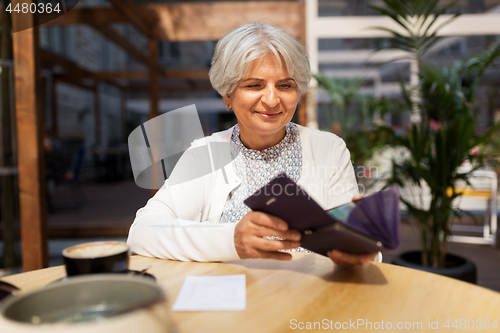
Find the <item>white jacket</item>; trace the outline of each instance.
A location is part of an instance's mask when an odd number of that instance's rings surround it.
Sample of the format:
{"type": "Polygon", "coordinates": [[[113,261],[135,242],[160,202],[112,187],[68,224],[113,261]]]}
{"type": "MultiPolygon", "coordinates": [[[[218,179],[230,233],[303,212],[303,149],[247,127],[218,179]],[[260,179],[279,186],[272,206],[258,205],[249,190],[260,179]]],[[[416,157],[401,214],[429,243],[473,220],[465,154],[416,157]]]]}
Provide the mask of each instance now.
{"type": "MultiPolygon", "coordinates": [[[[127,242],[134,253],[146,256],[187,261],[222,261],[239,259],[234,244],[234,230],[237,223],[219,223],[225,203],[230,192],[241,183],[236,175],[232,162],[223,168],[210,172],[199,171],[203,168],[203,158],[207,159],[207,155],[201,157],[200,149],[192,149],[214,142],[230,142],[233,127],[228,130],[215,133],[208,137],[194,141],[176,165],[170,177],[162,188],[147,202],[146,206],[138,210],[136,217],[130,229],[127,242]],[[185,174],[201,174],[199,178],[184,181],[185,174]]],[[[297,184],[306,190],[325,210],[348,202],[359,193],[349,153],[343,140],[334,134],[298,126],[301,142],[303,159],[301,176],[297,184]]],[[[210,160],[216,165],[215,157],[211,155],[210,160]]]]}

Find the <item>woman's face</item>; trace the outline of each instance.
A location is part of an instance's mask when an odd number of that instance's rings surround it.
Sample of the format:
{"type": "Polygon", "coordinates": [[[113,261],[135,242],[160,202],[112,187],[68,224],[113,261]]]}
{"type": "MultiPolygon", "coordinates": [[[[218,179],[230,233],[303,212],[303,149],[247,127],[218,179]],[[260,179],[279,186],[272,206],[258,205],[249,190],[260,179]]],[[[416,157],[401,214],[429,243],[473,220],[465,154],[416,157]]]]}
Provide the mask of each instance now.
{"type": "Polygon", "coordinates": [[[245,76],[233,92],[225,100],[226,106],[232,107],[238,120],[240,131],[240,138],[244,145],[251,149],[262,150],[275,145],[281,141],[285,134],[285,127],[291,120],[297,106],[298,100],[297,84],[289,75],[285,67],[285,63],[282,58],[283,70],[280,66],[274,54],[270,53],[256,60],[251,63],[245,76]]]}

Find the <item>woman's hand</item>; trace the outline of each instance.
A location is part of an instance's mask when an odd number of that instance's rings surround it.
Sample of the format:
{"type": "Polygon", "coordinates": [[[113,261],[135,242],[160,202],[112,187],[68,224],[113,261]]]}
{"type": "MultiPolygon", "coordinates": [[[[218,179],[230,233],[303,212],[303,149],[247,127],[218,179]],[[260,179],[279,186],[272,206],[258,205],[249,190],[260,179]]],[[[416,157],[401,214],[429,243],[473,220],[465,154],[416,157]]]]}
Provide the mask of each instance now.
{"type": "MultiPolygon", "coordinates": [[[[377,255],[377,253],[368,254],[364,255],[357,255],[345,253],[337,250],[333,250],[328,252],[327,253],[328,257],[336,264],[342,267],[352,267],[352,266],[365,264],[365,263],[374,259],[377,255]]],[[[360,195],[357,195],[352,198],[352,201],[357,201],[364,197],[360,195]]]]}
{"type": "Polygon", "coordinates": [[[288,224],[280,218],[261,212],[248,211],[238,223],[235,228],[234,237],[234,242],[237,253],[241,259],[254,258],[268,258],[282,260],[289,260],[293,257],[288,253],[279,252],[279,250],[296,248],[300,246],[300,241],[301,235],[297,230],[288,230],[288,224]],[[264,236],[271,236],[283,238],[284,240],[265,239],[264,236]]]}

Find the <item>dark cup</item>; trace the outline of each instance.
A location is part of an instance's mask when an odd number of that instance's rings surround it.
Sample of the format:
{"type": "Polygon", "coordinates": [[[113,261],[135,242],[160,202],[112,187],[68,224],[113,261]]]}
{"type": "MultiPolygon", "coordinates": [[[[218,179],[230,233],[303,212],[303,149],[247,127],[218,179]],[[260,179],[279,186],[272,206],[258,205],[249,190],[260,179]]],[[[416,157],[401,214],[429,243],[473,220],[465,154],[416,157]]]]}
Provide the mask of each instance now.
{"type": "Polygon", "coordinates": [[[86,274],[109,273],[122,273],[128,271],[129,259],[129,249],[126,243],[114,241],[105,241],[101,242],[94,242],[81,244],[67,248],[63,252],[64,260],[67,276],[73,276],[86,274]]]}

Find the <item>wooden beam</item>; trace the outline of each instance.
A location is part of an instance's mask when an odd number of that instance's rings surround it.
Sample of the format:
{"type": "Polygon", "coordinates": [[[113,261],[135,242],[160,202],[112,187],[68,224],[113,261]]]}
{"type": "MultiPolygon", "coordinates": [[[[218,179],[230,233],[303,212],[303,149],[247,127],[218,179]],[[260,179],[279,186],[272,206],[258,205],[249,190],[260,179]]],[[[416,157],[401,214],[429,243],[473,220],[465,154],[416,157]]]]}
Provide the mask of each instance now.
{"type": "MultiPolygon", "coordinates": [[[[149,71],[145,70],[134,70],[132,71],[109,71],[95,72],[93,75],[95,79],[100,80],[131,80],[144,81],[149,80],[149,71]]],[[[149,59],[148,62],[149,65],[149,59]]]]}
{"type": "Polygon", "coordinates": [[[291,33],[300,38],[303,24],[302,17],[305,9],[304,2],[294,1],[253,1],[195,2],[164,4],[149,4],[145,6],[135,5],[129,0],[110,0],[113,4],[114,8],[75,8],[55,20],[49,21],[44,25],[94,24],[98,25],[131,22],[139,28],[145,35],[159,40],[182,41],[207,40],[218,40],[233,28],[245,23],[260,21],[271,23],[290,29],[291,33]]]}
{"type": "MultiPolygon", "coordinates": [[[[122,48],[136,59],[144,64],[148,65],[148,57],[144,54],[131,43],[124,37],[109,26],[101,25],[91,25],[92,27],[100,32],[109,39],[116,44],[122,48]]],[[[163,76],[168,76],[168,71],[163,68],[159,67],[158,69],[163,76]]]]}
{"type": "Polygon", "coordinates": [[[73,75],[80,77],[93,78],[93,74],[89,71],[79,66],[79,65],[72,61],[56,54],[50,51],[44,49],[40,49],[39,52],[42,62],[49,64],[53,66],[58,66],[62,67],[73,75]]]}
{"type": "Polygon", "coordinates": [[[126,19],[137,27],[146,37],[150,38],[154,38],[152,27],[156,25],[156,17],[152,11],[148,8],[141,8],[135,4],[132,0],[109,0],[113,5],[116,10],[126,19]]]}
{"type": "MultiPolygon", "coordinates": [[[[40,269],[48,266],[47,225],[46,200],[46,181],[43,144],[43,121],[42,108],[41,67],[39,53],[39,27],[18,31],[13,34],[13,48],[16,97],[15,102],[16,110],[17,140],[19,144],[17,148],[18,160],[21,233],[23,267],[24,271],[40,269]]],[[[21,22],[30,24],[34,23],[34,16],[29,13],[13,13],[12,17],[14,29],[21,22]]],[[[12,6],[16,5],[19,1],[13,0],[12,6]]]]}
{"type": "MultiPolygon", "coordinates": [[[[97,25],[114,24],[118,23],[121,24],[130,22],[124,16],[113,7],[82,7],[78,8],[74,8],[53,20],[44,23],[44,25],[67,25],[82,24],[97,25]]],[[[42,17],[47,14],[37,14],[42,17]]]]}
{"type": "MultiPolygon", "coordinates": [[[[304,11],[304,2],[294,1],[225,1],[223,2],[201,2],[162,4],[149,4],[145,6],[136,5],[137,16],[145,17],[157,23],[152,32],[158,40],[184,41],[195,40],[218,40],[231,29],[244,23],[256,21],[265,21],[289,28],[294,35],[300,37],[300,16],[304,11]],[[237,12],[241,15],[232,15],[237,12]]],[[[375,26],[383,26],[398,29],[389,18],[380,16],[354,16],[336,17],[320,17],[310,22],[315,35],[320,38],[376,38],[388,36],[386,32],[370,29],[375,26]]],[[[500,28],[499,23],[500,15],[497,11],[493,13],[463,14],[453,22],[441,29],[438,35],[449,36],[500,35],[500,28]]],[[[96,24],[126,23],[130,21],[123,16],[114,8],[74,8],[65,14],[43,25],[96,24]]],[[[443,15],[441,20],[451,16],[443,15]]],[[[117,2],[122,0],[111,0],[117,2]]]]}
{"type": "Polygon", "coordinates": [[[149,4],[144,7],[151,10],[157,16],[154,34],[158,40],[181,41],[210,40],[218,40],[231,30],[243,24],[258,21],[275,24],[287,28],[295,36],[300,38],[304,28],[303,15],[305,9],[304,2],[294,1],[216,1],[212,2],[196,2],[164,4],[149,4]]]}
{"type": "MultiPolygon", "coordinates": [[[[214,90],[210,83],[204,83],[202,84],[198,83],[193,87],[186,84],[182,85],[178,84],[160,84],[158,88],[159,91],[199,91],[214,90]]],[[[126,86],[123,88],[130,92],[149,91],[151,86],[147,84],[145,85],[132,85],[126,86]]]]}
{"type": "Polygon", "coordinates": [[[91,25],[92,27],[100,32],[109,39],[127,52],[131,55],[137,60],[147,65],[148,63],[148,57],[142,52],[138,49],[124,37],[119,33],[109,26],[101,25],[91,25]]]}
{"type": "MultiPolygon", "coordinates": [[[[116,82],[114,78],[102,78],[96,77],[94,73],[85,69],[77,64],[77,63],[56,54],[50,51],[41,48],[39,52],[41,61],[54,67],[57,66],[63,67],[66,73],[70,73],[69,75],[74,77],[72,84],[78,85],[83,84],[85,89],[89,89],[94,85],[89,83],[87,84],[82,82],[83,79],[101,81],[108,84],[112,85],[118,88],[121,88],[121,85],[116,82]]],[[[59,76],[59,78],[68,80],[72,79],[68,76],[63,76],[59,76]]]]}
{"type": "Polygon", "coordinates": [[[68,74],[53,74],[53,79],[55,82],[60,81],[85,89],[94,91],[96,88],[95,84],[90,84],[82,82],[82,80],[78,77],[74,75],[68,74]]]}
{"type": "MultiPolygon", "coordinates": [[[[94,78],[98,80],[106,81],[119,80],[124,80],[147,81],[150,77],[150,73],[147,71],[134,71],[111,71],[97,72],[93,74],[94,78]]],[[[200,69],[166,69],[162,71],[159,71],[158,76],[163,78],[178,79],[183,79],[198,80],[209,79],[208,75],[209,69],[207,68],[202,68],[200,69]]]]}
{"type": "MultiPolygon", "coordinates": [[[[43,62],[53,66],[59,66],[70,72],[74,75],[85,78],[90,78],[110,84],[122,89],[115,81],[118,80],[148,80],[149,76],[148,71],[138,71],[126,72],[114,71],[99,73],[95,74],[81,67],[74,62],[47,50],[41,49],[40,54],[43,62]]],[[[183,71],[176,70],[170,71],[162,68],[158,68],[159,72],[165,77],[178,78],[182,78],[183,74],[183,71]]],[[[208,70],[188,70],[188,76],[194,78],[208,78],[208,70]]],[[[131,52],[135,54],[135,57],[148,64],[148,58],[137,50],[131,52]]],[[[129,44],[130,48],[134,46],[124,39],[123,42],[129,44]]],[[[102,30],[108,30],[105,26],[102,30]]]]}
{"type": "Polygon", "coordinates": [[[178,79],[194,80],[198,80],[209,79],[208,72],[209,74],[209,68],[194,68],[192,69],[167,69],[163,70],[162,75],[163,73],[163,78],[178,79]]]}

